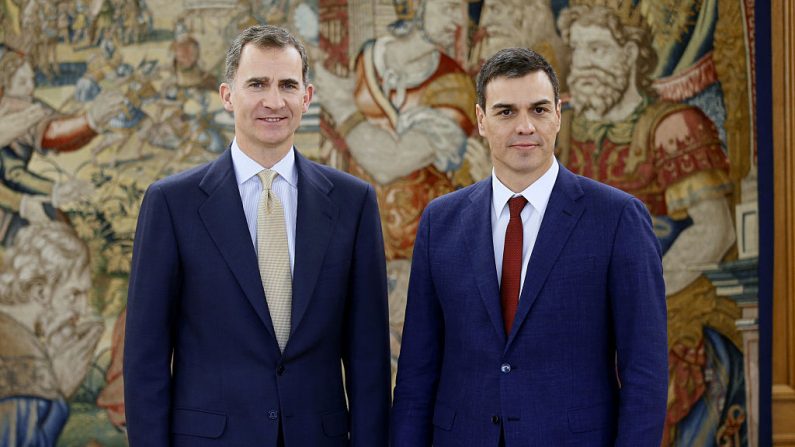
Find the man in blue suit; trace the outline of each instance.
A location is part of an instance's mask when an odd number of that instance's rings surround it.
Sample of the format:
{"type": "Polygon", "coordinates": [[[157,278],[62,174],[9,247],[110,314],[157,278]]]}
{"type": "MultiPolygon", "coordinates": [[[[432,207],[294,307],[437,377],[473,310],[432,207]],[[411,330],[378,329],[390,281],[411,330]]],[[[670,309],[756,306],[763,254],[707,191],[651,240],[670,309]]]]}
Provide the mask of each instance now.
{"type": "Polygon", "coordinates": [[[645,205],[628,194],[566,171],[554,158],[554,143],[561,124],[557,75],[546,60],[531,50],[513,48],[498,52],[484,64],[477,78],[478,103],[476,109],[479,132],[489,143],[494,168],[492,177],[433,201],[423,213],[415,244],[403,338],[394,398],[392,435],[393,447],[659,446],[664,423],[667,388],[666,309],[660,250],[645,205]]]}
{"type": "Polygon", "coordinates": [[[226,80],[219,89],[226,110],[234,113],[235,137],[230,148],[215,161],[154,183],[144,197],[136,235],[128,302],[124,367],[126,412],[131,447],[158,446],[372,447],[386,445],[390,394],[390,367],[386,281],[382,234],[374,190],[365,182],[305,159],[293,146],[294,134],[312,98],[313,87],[306,83],[307,61],[303,46],[283,29],[259,25],[243,31],[226,54],[226,80]]]}

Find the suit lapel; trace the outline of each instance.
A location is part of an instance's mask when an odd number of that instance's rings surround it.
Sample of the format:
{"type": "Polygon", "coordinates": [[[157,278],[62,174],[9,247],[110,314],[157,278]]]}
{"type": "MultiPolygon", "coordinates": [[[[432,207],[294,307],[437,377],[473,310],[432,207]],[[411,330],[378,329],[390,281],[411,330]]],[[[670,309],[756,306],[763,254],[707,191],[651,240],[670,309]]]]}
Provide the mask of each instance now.
{"type": "Polygon", "coordinates": [[[244,292],[246,297],[271,335],[276,347],[276,340],[260,277],[255,249],[251,240],[242,206],[231,157],[231,153],[228,149],[216,161],[212,162],[205,176],[199,186],[209,197],[199,209],[199,215],[207,230],[231,271],[244,292]]]}
{"type": "Polygon", "coordinates": [[[329,196],[333,184],[313,163],[302,156],[296,150],[296,166],[298,173],[298,204],[295,243],[295,259],[293,281],[293,293],[291,334],[295,333],[296,329],[300,324],[312,297],[338,214],[338,209],[329,196]]]}
{"type": "Polygon", "coordinates": [[[499,286],[497,278],[494,254],[491,218],[491,205],[492,201],[491,176],[475,184],[469,198],[471,202],[461,215],[461,228],[472,228],[473,233],[465,235],[469,252],[469,256],[480,296],[482,300],[499,339],[505,343],[505,332],[501,308],[499,286]]]}
{"type": "Polygon", "coordinates": [[[579,199],[583,193],[576,176],[567,170],[561,165],[533,250],[527,269],[515,320],[506,345],[507,350],[535,302],[547,278],[561,251],[584,210],[584,205],[579,199]]]}

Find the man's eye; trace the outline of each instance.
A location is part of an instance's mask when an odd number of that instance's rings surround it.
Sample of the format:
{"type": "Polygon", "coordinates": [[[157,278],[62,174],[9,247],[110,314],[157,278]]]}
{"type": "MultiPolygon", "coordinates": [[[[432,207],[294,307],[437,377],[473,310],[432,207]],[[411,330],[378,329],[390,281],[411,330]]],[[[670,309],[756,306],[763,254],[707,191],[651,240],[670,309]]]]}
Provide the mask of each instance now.
{"type": "Polygon", "coordinates": [[[498,112],[498,115],[503,116],[510,116],[512,113],[512,111],[508,109],[505,109],[498,112]]]}
{"type": "Polygon", "coordinates": [[[546,112],[548,110],[545,108],[541,107],[537,107],[536,109],[535,107],[535,112],[539,114],[542,114],[546,112]]]}

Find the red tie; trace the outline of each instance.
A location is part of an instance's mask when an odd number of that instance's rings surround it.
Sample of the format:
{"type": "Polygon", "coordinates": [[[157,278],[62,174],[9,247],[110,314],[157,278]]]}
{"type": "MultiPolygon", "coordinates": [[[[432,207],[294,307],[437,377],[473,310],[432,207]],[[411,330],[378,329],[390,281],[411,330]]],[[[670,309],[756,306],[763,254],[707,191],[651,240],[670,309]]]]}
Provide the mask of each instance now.
{"type": "Polygon", "coordinates": [[[508,202],[510,217],[506,232],[502,264],[501,297],[502,311],[506,334],[510,334],[512,325],[518,305],[521,278],[523,239],[523,227],[520,213],[528,201],[522,196],[512,197],[508,202]]]}

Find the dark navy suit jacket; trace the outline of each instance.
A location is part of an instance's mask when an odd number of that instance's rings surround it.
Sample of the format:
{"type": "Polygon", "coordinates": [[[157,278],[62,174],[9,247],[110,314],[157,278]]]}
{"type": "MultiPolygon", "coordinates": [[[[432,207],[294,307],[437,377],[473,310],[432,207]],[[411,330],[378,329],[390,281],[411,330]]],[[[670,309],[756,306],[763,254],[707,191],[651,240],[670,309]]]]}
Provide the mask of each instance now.
{"type": "Polygon", "coordinates": [[[131,447],[156,446],[275,446],[281,420],[286,447],[323,446],[386,446],[390,392],[390,364],[385,263],[380,222],[374,191],[369,185],[353,177],[309,161],[296,152],[298,192],[291,337],[282,355],[277,345],[260,278],[255,249],[248,231],[229,149],[214,162],[154,183],[147,191],[139,214],[129,291],[124,366],[126,413],[131,447]]]}
{"type": "Polygon", "coordinates": [[[503,428],[507,447],[552,446],[610,446],[659,447],[666,410],[667,385],[666,308],[660,249],[644,204],[628,194],[574,174],[561,167],[531,256],[511,333],[505,336],[492,241],[491,216],[491,178],[433,201],[422,216],[415,245],[393,411],[393,447],[497,447],[503,428]]]}

